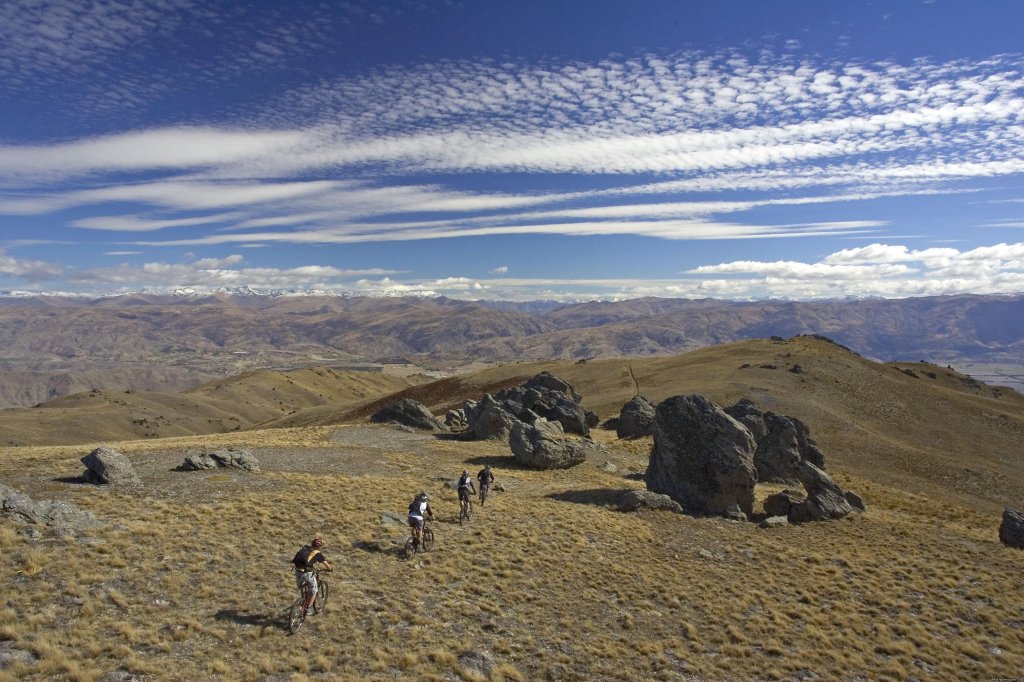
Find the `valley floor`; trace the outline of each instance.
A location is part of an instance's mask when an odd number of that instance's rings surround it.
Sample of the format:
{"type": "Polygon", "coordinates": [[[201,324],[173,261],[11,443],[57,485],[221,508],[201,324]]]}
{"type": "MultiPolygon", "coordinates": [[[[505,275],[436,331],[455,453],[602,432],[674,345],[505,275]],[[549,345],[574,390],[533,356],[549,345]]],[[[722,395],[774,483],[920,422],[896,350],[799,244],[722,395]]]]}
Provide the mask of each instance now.
{"type": "MultiPolygon", "coordinates": [[[[146,484],[136,492],[73,484],[87,447],[9,448],[0,459],[0,481],[40,498],[69,499],[109,523],[106,529],[32,539],[10,520],[0,520],[0,651],[24,651],[24,660],[0,668],[0,679],[95,679],[120,670],[142,679],[709,680],[947,680],[1024,678],[1024,553],[1001,546],[996,535],[999,519],[965,505],[909,493],[833,471],[838,483],[863,495],[869,512],[840,521],[775,528],[655,512],[624,514],[609,506],[625,488],[642,487],[650,440],[620,441],[608,432],[596,432],[606,455],[565,472],[539,472],[516,468],[504,443],[469,443],[417,435],[387,427],[353,426],[279,430],[120,443],[146,484]],[[295,593],[289,559],[316,531],[324,534],[335,569],[330,604],[292,637],[283,629],[283,616],[295,593]],[[403,514],[414,492],[428,489],[438,515],[435,550],[404,561],[397,552],[408,531],[381,514],[403,514]],[[490,463],[507,491],[495,493],[464,528],[457,523],[457,499],[443,482],[490,463]],[[189,450],[235,444],[253,449],[264,471],[171,472],[189,450]],[[615,474],[598,468],[607,460],[616,466],[615,474]]],[[[778,488],[759,488],[759,499],[778,488]]]]}

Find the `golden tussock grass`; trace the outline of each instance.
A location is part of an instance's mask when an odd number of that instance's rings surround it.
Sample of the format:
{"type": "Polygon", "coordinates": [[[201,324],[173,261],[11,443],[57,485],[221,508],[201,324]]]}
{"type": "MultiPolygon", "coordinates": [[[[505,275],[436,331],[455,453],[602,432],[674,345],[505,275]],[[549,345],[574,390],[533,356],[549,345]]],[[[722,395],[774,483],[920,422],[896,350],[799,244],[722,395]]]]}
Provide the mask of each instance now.
{"type": "MultiPolygon", "coordinates": [[[[0,478],[40,497],[70,499],[110,525],[75,536],[48,531],[31,541],[10,522],[0,521],[0,639],[38,658],[0,671],[0,677],[94,679],[116,669],[163,679],[378,679],[501,680],[796,679],[813,673],[821,679],[979,679],[1019,676],[1024,668],[1024,554],[999,545],[991,501],[979,503],[969,490],[936,495],[937,478],[908,489],[903,471],[889,481],[881,471],[866,476],[854,453],[826,449],[834,476],[867,499],[869,513],[838,521],[765,530],[746,524],[652,512],[622,514],[609,506],[619,491],[644,484],[623,474],[644,471],[651,439],[619,441],[609,432],[594,432],[606,449],[599,459],[567,471],[535,472],[506,465],[507,445],[422,439],[412,446],[386,447],[401,431],[363,426],[364,445],[340,445],[333,426],[231,433],[202,439],[162,439],[118,444],[148,476],[141,491],[101,489],[53,481],[79,471],[84,447],[6,450],[0,461],[0,478]],[[316,532],[324,535],[333,564],[330,603],[293,637],[282,629],[285,610],[296,595],[289,559],[316,532]],[[213,445],[282,451],[261,474],[168,472],[187,449],[213,445]],[[437,547],[406,562],[397,556],[408,528],[381,522],[383,512],[403,516],[411,495],[422,488],[432,493],[437,547]],[[458,525],[456,495],[442,486],[464,468],[474,471],[490,461],[508,492],[494,493],[466,527],[458,525]],[[610,475],[597,467],[606,458],[621,471],[610,475]]],[[[758,500],[780,487],[759,486],[758,500]]]]}

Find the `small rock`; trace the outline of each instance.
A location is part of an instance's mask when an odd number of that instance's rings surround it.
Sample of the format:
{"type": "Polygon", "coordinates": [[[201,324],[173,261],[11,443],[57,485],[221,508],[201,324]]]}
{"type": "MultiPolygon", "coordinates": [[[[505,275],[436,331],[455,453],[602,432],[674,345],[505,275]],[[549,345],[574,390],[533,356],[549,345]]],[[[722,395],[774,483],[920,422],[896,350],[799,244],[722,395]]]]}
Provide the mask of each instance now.
{"type": "Polygon", "coordinates": [[[407,526],[407,517],[391,512],[383,512],[380,516],[380,521],[382,525],[399,526],[407,526]]]}
{"type": "Polygon", "coordinates": [[[32,652],[27,650],[16,648],[13,642],[9,641],[4,641],[0,643],[0,670],[2,670],[16,664],[23,664],[30,665],[36,663],[37,657],[32,652]]]}
{"type": "Polygon", "coordinates": [[[618,469],[616,465],[609,461],[604,461],[599,467],[601,470],[612,474],[617,473],[618,469]]]}
{"type": "Polygon", "coordinates": [[[866,506],[864,500],[855,492],[847,490],[843,493],[846,500],[853,508],[862,512],[866,511],[866,506]]]}
{"type": "Polygon", "coordinates": [[[762,528],[769,528],[790,525],[787,516],[771,516],[761,521],[758,525],[762,528]]]}
{"type": "Polygon", "coordinates": [[[641,509],[666,510],[678,513],[682,513],[682,508],[680,504],[667,495],[656,493],[646,490],[630,490],[623,497],[620,506],[620,510],[628,512],[635,511],[641,509]]]}

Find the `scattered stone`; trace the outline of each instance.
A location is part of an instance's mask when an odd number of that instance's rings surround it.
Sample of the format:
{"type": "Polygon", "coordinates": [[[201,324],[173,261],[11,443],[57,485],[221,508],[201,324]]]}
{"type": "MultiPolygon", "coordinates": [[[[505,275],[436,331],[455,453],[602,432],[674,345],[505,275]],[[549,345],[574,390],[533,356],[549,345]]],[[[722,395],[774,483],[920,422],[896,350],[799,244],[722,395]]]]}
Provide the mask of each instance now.
{"type": "Polygon", "coordinates": [[[140,682],[142,678],[128,671],[120,670],[114,670],[105,674],[99,678],[98,682],[140,682]]]}
{"type": "Polygon", "coordinates": [[[200,454],[187,454],[182,464],[175,469],[181,471],[197,471],[217,468],[218,464],[210,455],[204,453],[200,454]]]}
{"type": "Polygon", "coordinates": [[[505,492],[507,491],[506,487],[503,483],[495,481],[491,485],[490,491],[495,492],[505,492]]]}
{"type": "Polygon", "coordinates": [[[764,519],[759,523],[759,527],[764,528],[769,528],[790,525],[787,516],[779,516],[770,516],[764,519]]]}
{"type": "Polygon", "coordinates": [[[517,462],[526,466],[539,469],[560,469],[569,468],[585,461],[588,454],[595,449],[592,442],[575,440],[565,437],[562,425],[556,421],[550,421],[541,418],[529,425],[519,421],[513,426],[509,441],[512,452],[517,462]]]}
{"type": "Polygon", "coordinates": [[[477,675],[489,678],[494,667],[494,658],[489,652],[483,651],[466,651],[459,654],[458,659],[460,665],[468,671],[477,675]]]}
{"type": "Polygon", "coordinates": [[[607,473],[614,474],[618,472],[618,468],[615,464],[610,461],[605,461],[598,467],[603,471],[607,473]]]}
{"type": "Polygon", "coordinates": [[[16,647],[12,640],[0,641],[0,670],[5,669],[17,664],[32,665],[37,661],[37,656],[30,651],[22,649],[16,647]]]}
{"type": "Polygon", "coordinates": [[[616,433],[619,438],[646,436],[653,434],[655,415],[655,406],[644,397],[637,395],[621,407],[616,433]]]}
{"type": "Polygon", "coordinates": [[[431,432],[445,432],[449,429],[441,422],[422,404],[409,398],[405,398],[395,403],[384,407],[369,418],[372,423],[393,423],[431,432]]]}
{"type": "Polygon", "coordinates": [[[240,448],[229,448],[225,450],[216,450],[208,454],[221,466],[226,467],[238,468],[248,471],[257,472],[261,469],[259,463],[255,456],[248,450],[240,448]]]}
{"type": "Polygon", "coordinates": [[[645,478],[649,490],[666,494],[678,502],[687,512],[701,515],[748,516],[753,512],[754,488],[757,478],[753,460],[756,442],[745,427],[703,396],[695,394],[672,397],[659,404],[656,410],[653,446],[645,478]]]}
{"type": "Polygon", "coordinates": [[[854,509],[862,512],[866,512],[866,505],[863,499],[857,493],[848,490],[843,493],[846,500],[854,509]]]}
{"type": "Polygon", "coordinates": [[[87,467],[83,475],[84,480],[89,483],[125,486],[137,486],[143,484],[127,457],[121,453],[109,447],[99,447],[81,459],[82,463],[87,467]]]}
{"type": "MultiPolygon", "coordinates": [[[[24,522],[64,529],[82,530],[105,525],[89,512],[81,510],[69,502],[49,500],[33,501],[28,495],[0,484],[0,509],[5,515],[24,522]]],[[[33,536],[30,530],[29,537],[33,536]]]]}
{"type": "Polygon", "coordinates": [[[794,364],[788,371],[795,374],[800,374],[804,373],[804,370],[801,365],[797,364],[794,364]]]}
{"type": "Polygon", "coordinates": [[[1002,521],[999,530],[999,538],[1002,543],[1008,546],[1020,549],[1024,549],[1024,514],[1017,510],[1009,507],[1003,510],[1002,521]]]}
{"type": "Polygon", "coordinates": [[[203,453],[193,453],[186,456],[182,464],[174,470],[181,471],[197,471],[228,467],[242,469],[247,471],[260,472],[260,465],[258,460],[249,450],[241,448],[228,448],[215,450],[203,453]]]}
{"type": "Polygon", "coordinates": [[[407,525],[407,519],[405,516],[391,512],[382,512],[380,516],[380,521],[382,525],[395,526],[401,526],[403,527],[407,525]]]}
{"type": "Polygon", "coordinates": [[[652,492],[648,490],[630,490],[623,497],[620,507],[621,511],[630,512],[642,509],[666,510],[682,514],[683,510],[680,504],[667,495],[652,492]]]}

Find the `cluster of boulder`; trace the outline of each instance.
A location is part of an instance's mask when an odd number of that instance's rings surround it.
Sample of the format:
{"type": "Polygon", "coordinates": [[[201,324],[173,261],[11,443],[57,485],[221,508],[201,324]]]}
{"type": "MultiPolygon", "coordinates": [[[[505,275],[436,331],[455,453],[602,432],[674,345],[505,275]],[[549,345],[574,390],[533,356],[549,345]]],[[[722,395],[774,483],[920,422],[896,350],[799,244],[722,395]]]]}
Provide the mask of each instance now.
{"type": "Polygon", "coordinates": [[[516,423],[532,424],[540,418],[560,424],[564,433],[589,437],[591,428],[597,426],[599,419],[597,414],[582,407],[582,396],[566,381],[547,372],[541,372],[521,385],[504,389],[492,396],[486,393],[480,401],[469,401],[452,416],[453,420],[461,421],[476,439],[508,439],[516,423]]]}
{"type": "Polygon", "coordinates": [[[588,455],[600,449],[590,438],[590,429],[598,425],[599,415],[582,407],[582,397],[569,382],[547,372],[542,372],[520,385],[504,389],[493,395],[485,394],[479,401],[467,401],[462,408],[447,411],[444,423],[435,418],[426,407],[411,399],[404,399],[381,409],[370,418],[373,423],[392,423],[433,432],[455,432],[479,440],[507,440],[516,461],[525,466],[543,469],[569,468],[585,461],[588,455]]]}
{"type": "Polygon", "coordinates": [[[187,455],[183,463],[175,469],[179,471],[196,471],[227,467],[256,472],[260,471],[260,466],[258,460],[250,451],[240,448],[230,448],[226,449],[220,449],[202,453],[195,453],[187,455]]]}
{"type": "Polygon", "coordinates": [[[689,514],[722,516],[747,521],[753,514],[755,483],[763,481],[802,485],[804,492],[789,490],[768,497],[764,506],[767,515],[774,518],[768,525],[780,523],[779,516],[792,523],[840,518],[856,510],[865,510],[863,500],[854,493],[842,490],[824,471],[824,456],[811,437],[808,428],[797,419],[759,410],[750,400],[744,400],[725,410],[703,396],[695,394],[671,397],[657,406],[653,426],[654,444],[645,478],[648,490],[669,495],[689,514]]]}

